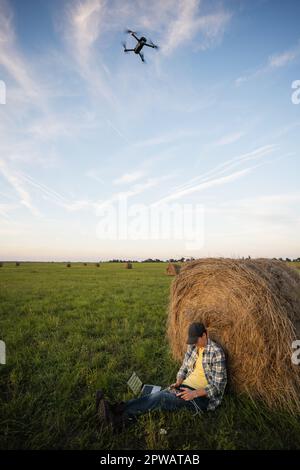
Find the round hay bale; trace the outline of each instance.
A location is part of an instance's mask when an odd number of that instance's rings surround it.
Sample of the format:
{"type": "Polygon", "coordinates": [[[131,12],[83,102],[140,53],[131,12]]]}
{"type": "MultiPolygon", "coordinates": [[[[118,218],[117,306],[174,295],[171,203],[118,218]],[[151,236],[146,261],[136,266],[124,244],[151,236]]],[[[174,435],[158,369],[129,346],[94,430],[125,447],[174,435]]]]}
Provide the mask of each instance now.
{"type": "Polygon", "coordinates": [[[169,263],[166,269],[166,273],[167,275],[176,276],[178,274],[179,274],[181,267],[179,264],[169,263]]]}
{"type": "Polygon", "coordinates": [[[132,263],[128,262],[126,262],[125,265],[125,269],[132,269],[133,265],[132,267],[132,263]]]}
{"type": "Polygon", "coordinates": [[[187,328],[192,321],[202,321],[207,328],[209,336],[223,347],[227,357],[229,388],[238,393],[247,393],[254,399],[262,399],[271,407],[286,408],[293,412],[300,412],[300,366],[292,364],[291,357],[293,352],[292,342],[300,337],[300,277],[297,271],[280,261],[265,259],[243,259],[206,258],[187,263],[172,283],[167,329],[167,334],[174,358],[182,361],[186,348],[187,328]]]}

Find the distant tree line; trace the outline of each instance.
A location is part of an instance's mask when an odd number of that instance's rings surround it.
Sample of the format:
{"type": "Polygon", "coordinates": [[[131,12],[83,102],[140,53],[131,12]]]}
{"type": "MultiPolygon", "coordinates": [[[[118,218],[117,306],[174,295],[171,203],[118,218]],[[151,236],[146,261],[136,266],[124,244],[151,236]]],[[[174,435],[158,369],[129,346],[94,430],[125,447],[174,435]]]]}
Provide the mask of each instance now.
{"type": "Polygon", "coordinates": [[[113,263],[127,263],[125,262],[132,263],[171,263],[186,262],[195,260],[196,259],[192,257],[190,258],[185,258],[183,257],[179,259],[173,259],[173,258],[166,260],[162,260],[157,258],[153,259],[152,258],[148,258],[144,260],[138,261],[140,260],[135,260],[113,259],[108,261],[108,262],[113,263]]]}
{"type": "MultiPolygon", "coordinates": [[[[153,258],[148,258],[144,260],[135,260],[113,259],[108,261],[108,262],[119,263],[124,263],[128,262],[135,263],[173,263],[186,262],[193,261],[196,259],[193,257],[187,258],[183,257],[179,259],[177,259],[171,258],[166,260],[162,260],[157,258],[151,259],[153,258]]],[[[273,260],[277,260],[289,262],[300,262],[300,257],[293,259],[286,257],[284,260],[281,256],[280,258],[272,258],[273,260]]],[[[241,259],[251,259],[251,258],[250,254],[248,257],[241,257],[241,259]]]]}
{"type": "MultiPolygon", "coordinates": [[[[292,262],[300,262],[300,257],[293,259],[287,258],[287,257],[284,259],[280,257],[280,258],[277,259],[281,261],[292,262]]],[[[275,259],[277,258],[272,258],[275,259]]]]}

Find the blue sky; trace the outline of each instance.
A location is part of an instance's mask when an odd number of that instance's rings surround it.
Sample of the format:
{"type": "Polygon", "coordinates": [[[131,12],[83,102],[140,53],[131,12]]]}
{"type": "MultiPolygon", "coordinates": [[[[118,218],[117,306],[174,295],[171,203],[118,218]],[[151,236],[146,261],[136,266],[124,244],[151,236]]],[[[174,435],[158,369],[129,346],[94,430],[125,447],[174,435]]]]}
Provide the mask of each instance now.
{"type": "Polygon", "coordinates": [[[300,35],[299,31],[300,5],[298,1],[231,0],[226,1],[170,0],[148,2],[143,0],[71,0],[0,0],[0,80],[6,85],[6,104],[0,104],[0,260],[92,260],[116,258],[131,258],[199,256],[299,257],[300,199],[299,177],[300,93],[291,87],[300,77],[300,35]],[[146,65],[134,53],[124,54],[121,43],[134,44],[134,39],[124,34],[124,28],[134,29],[159,44],[160,50],[145,49],[146,65]],[[182,218],[182,211],[194,215],[189,222],[182,218]],[[165,225],[155,217],[161,209],[165,225]],[[199,213],[199,225],[192,225],[199,213]],[[149,226],[155,227],[155,237],[149,226]]]}

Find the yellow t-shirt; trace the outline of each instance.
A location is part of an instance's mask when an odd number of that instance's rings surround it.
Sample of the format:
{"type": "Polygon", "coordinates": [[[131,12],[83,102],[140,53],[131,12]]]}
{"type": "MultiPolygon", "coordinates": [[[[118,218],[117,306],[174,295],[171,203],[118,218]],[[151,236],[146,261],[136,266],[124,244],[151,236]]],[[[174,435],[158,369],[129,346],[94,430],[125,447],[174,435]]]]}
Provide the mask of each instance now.
{"type": "Polygon", "coordinates": [[[204,348],[199,348],[198,352],[198,356],[196,360],[195,366],[193,370],[183,382],[181,386],[187,385],[195,389],[204,388],[206,387],[208,383],[205,376],[204,369],[203,371],[202,359],[204,348]]]}

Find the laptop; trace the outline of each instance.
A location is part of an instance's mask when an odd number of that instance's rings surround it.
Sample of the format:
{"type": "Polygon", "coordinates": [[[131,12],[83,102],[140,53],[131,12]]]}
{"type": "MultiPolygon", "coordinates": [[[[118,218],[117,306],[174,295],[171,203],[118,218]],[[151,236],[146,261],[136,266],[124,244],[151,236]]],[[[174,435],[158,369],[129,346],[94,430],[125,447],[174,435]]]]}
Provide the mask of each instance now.
{"type": "Polygon", "coordinates": [[[138,395],[143,396],[157,392],[161,390],[161,386],[154,385],[144,384],[135,372],[134,371],[127,383],[129,387],[135,395],[138,395]]]}

